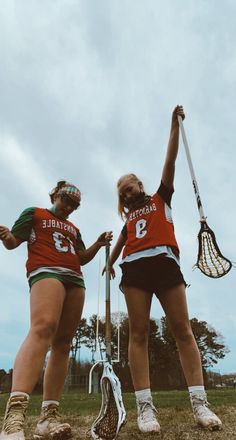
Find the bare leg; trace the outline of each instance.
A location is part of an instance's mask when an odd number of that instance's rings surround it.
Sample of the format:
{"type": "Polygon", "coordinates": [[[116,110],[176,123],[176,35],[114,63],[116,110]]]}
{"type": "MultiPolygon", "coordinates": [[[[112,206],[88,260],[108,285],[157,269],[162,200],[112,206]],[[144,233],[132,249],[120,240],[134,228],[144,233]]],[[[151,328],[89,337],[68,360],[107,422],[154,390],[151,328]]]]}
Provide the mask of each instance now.
{"type": "Polygon", "coordinates": [[[136,288],[128,287],[124,287],[125,297],[128,310],[130,335],[129,336],[129,361],[133,384],[135,391],[142,390],[150,387],[149,365],[148,350],[148,338],[149,328],[150,310],[152,298],[152,294],[136,288]]]}
{"type": "Polygon", "coordinates": [[[203,385],[203,379],[202,368],[199,350],[190,325],[189,319],[184,285],[182,284],[164,292],[159,296],[160,302],[165,312],[171,327],[178,349],[181,363],[188,386],[199,385],[203,385]]]}
{"type": "Polygon", "coordinates": [[[64,300],[66,292],[61,282],[55,279],[43,279],[36,282],[32,287],[30,295],[31,323],[30,330],[17,355],[14,366],[13,375],[12,391],[21,391],[30,394],[35,386],[43,367],[46,354],[56,332],[61,314],[64,300]]]}
{"type": "MultiPolygon", "coordinates": [[[[179,351],[180,358],[187,384],[190,386],[203,385],[202,365],[201,364],[200,354],[194,337],[189,320],[184,285],[180,285],[161,294],[160,301],[170,323],[179,351]]],[[[201,426],[210,430],[218,430],[222,428],[222,423],[218,417],[208,408],[208,404],[204,388],[200,391],[191,393],[190,397],[195,419],[201,426]]]]}
{"type": "Polygon", "coordinates": [[[83,288],[74,287],[67,290],[67,294],[64,303],[60,322],[55,336],[52,345],[50,357],[46,369],[44,377],[44,391],[43,400],[55,400],[59,401],[61,396],[67,372],[69,355],[71,345],[71,341],[78,327],[80,321],[83,308],[85,292],[83,288]]]}

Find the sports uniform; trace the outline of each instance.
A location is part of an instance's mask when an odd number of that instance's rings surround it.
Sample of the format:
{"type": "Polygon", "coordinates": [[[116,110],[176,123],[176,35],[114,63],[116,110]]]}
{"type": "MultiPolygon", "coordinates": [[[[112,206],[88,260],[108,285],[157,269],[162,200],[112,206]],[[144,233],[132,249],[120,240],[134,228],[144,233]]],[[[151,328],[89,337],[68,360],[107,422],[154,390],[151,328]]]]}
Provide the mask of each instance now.
{"type": "Polygon", "coordinates": [[[26,270],[31,290],[30,312],[31,310],[30,330],[24,342],[21,346],[14,365],[12,390],[7,403],[0,439],[5,440],[25,440],[24,429],[25,419],[30,395],[38,379],[39,373],[42,369],[46,354],[50,346],[50,354],[46,365],[43,388],[44,396],[41,413],[33,438],[38,439],[64,439],[71,438],[72,432],[70,424],[61,422],[58,411],[60,400],[66,377],[72,340],[79,325],[84,305],[85,289],[83,277],[80,266],[89,263],[94,257],[102,246],[108,245],[113,237],[111,232],[103,232],[89,248],[85,248],[79,229],[67,219],[71,213],[79,208],[81,201],[81,192],[77,187],[70,183],[63,180],[58,182],[49,194],[52,205],[51,210],[35,207],[24,210],[13,226],[11,232],[5,225],[0,225],[0,239],[5,247],[10,250],[19,246],[22,242],[26,241],[28,246],[28,258],[26,264],[26,270]],[[43,284],[35,282],[44,278],[43,284]],[[56,278],[60,283],[55,282],[52,278],[56,278]]]}
{"type": "Polygon", "coordinates": [[[28,249],[28,258],[26,265],[27,276],[30,286],[39,279],[51,277],[56,278],[66,284],[70,283],[78,285],[80,287],[85,287],[80,265],[80,261],[78,251],[85,249],[79,229],[73,225],[70,221],[59,219],[51,210],[32,207],[23,211],[18,219],[13,226],[12,230],[12,234],[23,241],[27,241],[28,249]]]}
{"type": "Polygon", "coordinates": [[[126,223],[122,230],[122,234],[126,240],[122,256],[122,261],[120,265],[122,270],[122,277],[120,287],[125,286],[130,286],[139,288],[157,294],[162,291],[182,283],[186,285],[179,266],[179,250],[174,231],[171,208],[171,201],[173,190],[168,189],[161,181],[158,191],[152,196],[148,197],[145,204],[140,206],[129,213],[126,223]]]}

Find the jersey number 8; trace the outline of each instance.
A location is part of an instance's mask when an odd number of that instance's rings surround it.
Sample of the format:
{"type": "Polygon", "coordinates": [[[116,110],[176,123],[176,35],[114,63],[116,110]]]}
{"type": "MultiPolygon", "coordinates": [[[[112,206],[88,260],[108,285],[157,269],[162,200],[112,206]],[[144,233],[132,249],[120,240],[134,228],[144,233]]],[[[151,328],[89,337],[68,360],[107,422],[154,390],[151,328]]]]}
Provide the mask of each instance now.
{"type": "Polygon", "coordinates": [[[136,238],[142,238],[146,235],[147,231],[145,228],[146,226],[147,221],[144,219],[139,219],[141,220],[137,221],[136,226],[136,238]]]}

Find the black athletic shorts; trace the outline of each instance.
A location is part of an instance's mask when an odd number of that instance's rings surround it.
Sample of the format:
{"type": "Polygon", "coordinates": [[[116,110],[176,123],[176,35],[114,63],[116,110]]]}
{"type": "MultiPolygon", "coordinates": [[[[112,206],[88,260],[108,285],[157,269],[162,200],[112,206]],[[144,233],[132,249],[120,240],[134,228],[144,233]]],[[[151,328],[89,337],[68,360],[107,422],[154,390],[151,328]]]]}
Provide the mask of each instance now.
{"type": "Polygon", "coordinates": [[[122,276],[120,286],[121,291],[124,292],[123,286],[134,287],[154,293],[158,296],[158,294],[166,290],[181,284],[187,285],[179,266],[174,259],[161,255],[156,255],[158,256],[141,258],[130,262],[125,262],[120,265],[122,270],[122,276]]]}

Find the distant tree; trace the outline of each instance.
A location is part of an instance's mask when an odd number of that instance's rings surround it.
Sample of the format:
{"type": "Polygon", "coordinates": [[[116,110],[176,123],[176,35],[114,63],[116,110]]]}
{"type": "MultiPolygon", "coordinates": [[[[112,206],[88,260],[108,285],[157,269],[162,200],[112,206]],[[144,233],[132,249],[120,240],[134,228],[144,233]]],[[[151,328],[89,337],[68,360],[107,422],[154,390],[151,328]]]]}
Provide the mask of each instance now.
{"type": "Polygon", "coordinates": [[[120,358],[120,362],[122,367],[128,366],[128,348],[129,330],[129,326],[128,317],[126,313],[122,312],[123,313],[112,313],[111,317],[112,325],[112,355],[114,359],[120,358]],[[118,346],[118,332],[119,333],[119,348],[118,346]],[[118,354],[118,347],[120,352],[118,354]]]}
{"type": "Polygon", "coordinates": [[[191,321],[191,326],[199,348],[202,360],[202,363],[205,370],[210,367],[211,367],[217,363],[219,359],[223,359],[229,350],[224,344],[222,335],[218,332],[205,321],[199,321],[194,317],[191,321]]]}
{"type": "Polygon", "coordinates": [[[104,321],[100,319],[98,321],[98,338],[96,341],[97,331],[97,315],[95,314],[89,318],[85,334],[85,346],[91,350],[91,359],[93,363],[95,360],[95,355],[96,349],[100,354],[100,358],[103,359],[103,355],[105,347],[105,328],[104,321]],[[98,344],[98,347],[95,345],[98,344]]]}
{"type": "MultiPolygon", "coordinates": [[[[152,389],[169,388],[183,388],[186,384],[179,358],[177,346],[172,334],[167,318],[162,316],[161,320],[150,319],[149,344],[150,376],[152,389]]],[[[120,335],[119,354],[120,362],[112,364],[122,383],[124,389],[132,389],[132,383],[130,373],[128,358],[129,326],[128,314],[124,313],[112,313],[111,318],[112,360],[118,358],[118,326],[120,335]]],[[[227,347],[224,345],[222,336],[204,321],[199,321],[194,317],[190,322],[200,351],[204,374],[210,366],[217,364],[219,359],[223,359],[228,351],[227,347]]],[[[92,315],[87,322],[84,320],[77,332],[74,340],[74,354],[82,343],[91,350],[91,361],[95,362],[95,352],[97,321],[97,315],[92,315]]],[[[99,329],[98,342],[100,353],[100,358],[104,357],[105,343],[105,321],[103,317],[99,321],[99,329]]]]}
{"type": "Polygon", "coordinates": [[[2,375],[1,384],[1,391],[6,392],[10,392],[12,383],[12,377],[13,369],[10,369],[3,377],[2,375]]]}
{"type": "MultiPolygon", "coordinates": [[[[222,335],[213,328],[208,325],[206,321],[200,321],[196,318],[190,319],[190,321],[193,332],[198,345],[201,357],[204,374],[206,378],[206,369],[217,363],[219,359],[223,359],[228,352],[228,348],[224,345],[222,335]]],[[[181,388],[185,384],[185,380],[183,374],[178,355],[178,351],[167,320],[165,316],[161,319],[162,327],[162,338],[164,341],[164,347],[166,349],[162,353],[169,377],[170,383],[171,381],[173,386],[177,382],[181,388]]]]}
{"type": "Polygon", "coordinates": [[[71,348],[72,357],[74,360],[78,360],[78,364],[80,361],[80,351],[81,345],[85,343],[86,342],[87,326],[87,322],[85,318],[82,318],[74,336],[72,341],[71,348]]]}
{"type": "Polygon", "coordinates": [[[112,314],[112,322],[113,326],[112,330],[113,340],[112,348],[113,358],[116,359],[118,358],[118,324],[119,326],[120,341],[119,352],[119,356],[120,362],[112,364],[115,371],[121,381],[122,389],[126,391],[130,391],[133,390],[132,382],[129,365],[128,356],[129,329],[129,323],[127,314],[122,312],[118,315],[116,314],[112,314]]]}
{"type": "MultiPolygon", "coordinates": [[[[160,321],[150,319],[149,342],[150,380],[151,378],[152,388],[184,388],[186,384],[182,368],[180,363],[178,351],[175,340],[172,334],[168,321],[166,317],[162,317],[160,321]]],[[[204,373],[212,364],[216,364],[218,360],[224,358],[228,350],[224,344],[221,335],[204,321],[198,321],[195,317],[190,321],[196,339],[199,346],[200,353],[202,358],[203,369],[204,373]]],[[[127,315],[123,313],[120,325],[120,336],[121,340],[120,349],[120,356],[121,360],[119,368],[123,368],[127,377],[129,376],[127,372],[128,362],[128,336],[129,328],[127,315]]]]}
{"type": "Polygon", "coordinates": [[[164,366],[165,375],[164,373],[164,388],[181,388],[185,386],[185,380],[179,358],[178,350],[176,344],[175,340],[172,334],[170,326],[166,317],[161,317],[161,338],[163,342],[162,350],[160,356],[162,359],[162,363],[164,366]]]}
{"type": "Polygon", "coordinates": [[[1,381],[3,377],[7,374],[5,370],[4,369],[0,369],[0,383],[1,385],[1,381]]]}
{"type": "Polygon", "coordinates": [[[150,374],[151,385],[153,389],[158,388],[168,388],[170,380],[169,377],[174,376],[171,374],[173,362],[175,364],[175,356],[173,361],[173,352],[176,346],[172,347],[172,339],[168,339],[167,330],[165,335],[166,341],[162,336],[161,331],[164,331],[163,325],[161,321],[159,322],[153,319],[150,319],[149,342],[149,352],[150,374]]]}
{"type": "Polygon", "coordinates": [[[6,377],[6,373],[7,374],[5,370],[4,369],[0,369],[0,391],[4,391],[2,389],[2,382],[4,381],[4,377],[6,377]]]}

